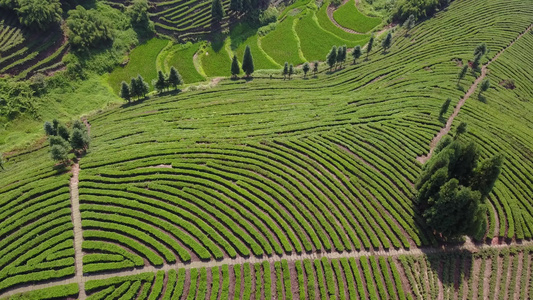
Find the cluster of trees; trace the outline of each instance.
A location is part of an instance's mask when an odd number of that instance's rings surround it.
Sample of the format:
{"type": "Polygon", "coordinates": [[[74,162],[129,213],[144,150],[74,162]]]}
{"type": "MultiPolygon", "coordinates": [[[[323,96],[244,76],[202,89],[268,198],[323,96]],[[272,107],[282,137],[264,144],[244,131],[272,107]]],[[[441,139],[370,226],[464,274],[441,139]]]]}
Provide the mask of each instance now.
{"type": "Polygon", "coordinates": [[[138,100],[142,96],[144,99],[149,91],[149,85],[145,82],[143,77],[139,73],[136,78],[131,78],[130,85],[123,81],[121,85],[120,97],[130,102],[132,97],[137,97],[138,100]]]}
{"type": "Polygon", "coordinates": [[[244,13],[248,12],[251,12],[257,9],[264,9],[268,8],[270,4],[270,0],[231,0],[230,3],[230,10],[238,12],[242,12],[244,13]]]}
{"type": "MultiPolygon", "coordinates": [[[[244,53],[242,65],[242,69],[248,78],[254,71],[254,66],[253,57],[251,52],[251,48],[247,45],[244,53]]],[[[233,56],[231,67],[231,73],[233,78],[236,78],[240,72],[239,64],[236,55],[233,56]]]]}
{"type": "Polygon", "coordinates": [[[78,49],[83,49],[93,47],[105,42],[113,39],[112,24],[94,9],[87,10],[82,6],[78,5],[75,9],[69,11],[68,14],[67,24],[68,28],[67,33],[71,45],[78,49]]]}
{"type": "Polygon", "coordinates": [[[451,0],[398,0],[395,5],[392,15],[394,20],[397,21],[402,22],[408,19],[412,14],[416,21],[417,20],[422,18],[426,18],[431,16],[440,9],[447,6],[451,0]]]}
{"type": "Polygon", "coordinates": [[[44,129],[49,141],[50,149],[50,155],[53,160],[58,161],[65,165],[68,160],[68,154],[72,152],[83,153],[88,149],[90,141],[86,126],[77,119],[73,124],[71,133],[65,125],[54,119],[51,124],[50,122],[44,122],[44,129]]]}
{"type": "MultiPolygon", "coordinates": [[[[489,51],[485,43],[477,45],[474,51],[474,57],[471,63],[471,67],[473,72],[478,71],[480,66],[481,60],[489,51]]],[[[484,79],[481,83],[480,87],[480,91],[477,97],[481,97],[481,94],[490,88],[490,79],[484,79]]],[[[460,81],[465,77],[468,70],[468,65],[465,64],[461,69],[458,75],[458,79],[457,84],[459,85],[460,81]]]]}
{"type": "Polygon", "coordinates": [[[416,184],[417,191],[416,200],[426,222],[434,231],[445,239],[452,238],[467,234],[477,237],[483,236],[486,226],[486,206],[485,201],[492,189],[500,173],[503,160],[503,155],[498,155],[480,162],[479,157],[479,152],[475,143],[462,141],[456,138],[466,131],[466,123],[461,123],[457,128],[455,139],[447,136],[438,144],[431,160],[424,166],[422,174],[416,184]]]}
{"type": "Polygon", "coordinates": [[[345,61],[347,56],[347,49],[346,45],[342,46],[339,46],[337,49],[337,46],[333,46],[326,58],[326,61],[331,70],[334,66],[336,68],[339,66],[343,67],[342,66],[342,65],[345,61]]]}
{"type": "MultiPolygon", "coordinates": [[[[171,86],[175,89],[173,90],[177,89],[177,86],[183,84],[183,81],[181,76],[176,68],[172,66],[170,69],[170,73],[168,75],[163,73],[162,70],[158,71],[158,78],[153,80],[152,83],[156,90],[161,93],[162,92],[167,89],[169,89],[171,86]]],[[[124,86],[124,82],[122,85],[124,86]]]]}
{"type": "Polygon", "coordinates": [[[51,27],[51,26],[59,24],[61,20],[61,16],[63,11],[61,7],[61,2],[58,0],[2,0],[0,3],[0,7],[12,11],[16,14],[20,23],[25,26],[35,30],[45,31],[51,27]]]}

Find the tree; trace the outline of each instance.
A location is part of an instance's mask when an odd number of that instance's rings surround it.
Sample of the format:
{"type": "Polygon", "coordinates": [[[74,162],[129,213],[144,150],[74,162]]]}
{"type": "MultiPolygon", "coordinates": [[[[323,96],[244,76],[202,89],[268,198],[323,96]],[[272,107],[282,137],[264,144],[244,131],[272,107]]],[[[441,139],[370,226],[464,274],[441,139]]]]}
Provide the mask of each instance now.
{"type": "Polygon", "coordinates": [[[68,12],[67,26],[68,28],[67,33],[70,43],[75,47],[79,49],[83,49],[91,47],[95,47],[100,45],[104,42],[109,41],[113,39],[113,29],[112,24],[107,21],[97,10],[93,9],[87,10],[83,7],[78,5],[75,9],[68,12]]]}
{"type": "Polygon", "coordinates": [[[15,9],[17,13],[19,21],[22,24],[33,29],[38,29],[45,32],[52,24],[58,24],[61,20],[62,9],[59,0],[18,0],[18,7],[15,9]]]}
{"type": "Polygon", "coordinates": [[[248,44],[245,49],[242,66],[242,68],[248,78],[254,71],[254,65],[253,58],[250,47],[248,44]]]}
{"type": "Polygon", "coordinates": [[[366,58],[368,61],[368,56],[370,53],[372,49],[374,41],[374,35],[372,34],[367,45],[367,53],[366,58]]]}
{"type": "Polygon", "coordinates": [[[304,78],[306,78],[306,76],[310,69],[310,66],[308,62],[305,62],[302,68],[302,69],[304,73],[304,78]]]}
{"type": "Polygon", "coordinates": [[[221,21],[225,15],[225,13],[221,0],[213,0],[212,2],[212,6],[211,10],[213,19],[217,21],[221,21]]]}
{"type": "Polygon", "coordinates": [[[233,78],[235,78],[239,75],[240,71],[240,69],[237,57],[234,54],[231,67],[231,73],[233,78]]]}
{"type": "Polygon", "coordinates": [[[289,74],[288,72],[289,77],[289,81],[291,79],[291,75],[295,74],[294,73],[294,69],[293,64],[290,64],[289,69],[289,74]]]}
{"type": "Polygon", "coordinates": [[[132,78],[130,84],[130,95],[131,97],[135,96],[138,99],[141,94],[141,87],[138,86],[138,83],[136,79],[134,78],[132,78]]]}
{"type": "Polygon", "coordinates": [[[183,84],[182,76],[180,74],[177,69],[173,66],[171,66],[170,71],[168,78],[168,84],[174,87],[174,89],[177,89],[177,86],[183,84]]]}
{"type": "Polygon", "coordinates": [[[285,80],[286,78],[286,77],[289,73],[289,66],[288,62],[285,62],[284,67],[282,72],[283,74],[285,80]]]}
{"type": "Polygon", "coordinates": [[[385,52],[389,49],[392,43],[392,33],[389,31],[386,37],[382,42],[382,46],[385,52]]]}
{"type": "Polygon", "coordinates": [[[474,58],[473,62],[472,63],[472,68],[473,70],[477,70],[479,67],[482,56],[482,55],[478,53],[474,58]]]}
{"type": "Polygon", "coordinates": [[[425,221],[432,229],[446,238],[459,236],[465,234],[473,234],[477,237],[482,237],[485,231],[485,225],[486,209],[485,200],[492,189],[501,169],[502,157],[499,155],[484,161],[478,167],[479,151],[476,145],[472,142],[452,141],[448,136],[438,146],[439,150],[435,152],[432,158],[424,167],[421,175],[415,186],[417,190],[416,200],[425,221]]]}
{"type": "Polygon", "coordinates": [[[355,64],[357,59],[362,55],[361,47],[358,45],[356,46],[355,46],[352,52],[352,55],[354,59],[353,64],[355,64]]]}
{"type": "Polygon", "coordinates": [[[451,98],[447,98],[447,99],[443,104],[440,111],[439,116],[440,117],[441,117],[446,113],[448,109],[452,99],[451,98]]]}
{"type": "Polygon", "coordinates": [[[337,47],[335,46],[333,46],[330,52],[327,56],[326,60],[331,70],[336,63],[337,61],[337,47]]]}
{"type": "Polygon", "coordinates": [[[347,49],[346,46],[339,46],[336,59],[337,61],[341,66],[341,68],[344,61],[345,63],[347,49]]]}
{"type": "Polygon", "coordinates": [[[129,104],[131,98],[130,89],[129,85],[124,81],[122,81],[121,86],[120,97],[128,101],[129,104]]]}
{"type": "Polygon", "coordinates": [[[62,138],[66,141],[68,141],[70,139],[70,135],[68,130],[65,125],[61,124],[59,124],[57,128],[57,135],[62,138]]]}
{"type": "Polygon", "coordinates": [[[476,47],[474,51],[474,57],[480,55],[481,57],[485,55],[486,54],[488,50],[487,49],[487,45],[484,43],[482,43],[477,46],[476,47]]]}
{"type": "Polygon", "coordinates": [[[230,10],[238,12],[243,10],[243,5],[242,0],[231,0],[230,3],[230,10]]]}
{"type": "Polygon", "coordinates": [[[86,132],[87,130],[87,126],[86,128],[85,124],[78,120],[75,120],[73,123],[73,124],[72,128],[74,129],[78,129],[86,132]]]}
{"type": "Polygon", "coordinates": [[[465,77],[466,73],[467,73],[468,67],[466,64],[465,67],[464,65],[458,75],[458,83],[456,84],[459,84],[461,80],[465,77]]]}
{"type": "Polygon", "coordinates": [[[52,159],[63,163],[68,159],[68,151],[64,146],[60,145],[53,145],[50,149],[50,154],[52,159]]]}
{"type": "Polygon", "coordinates": [[[57,135],[57,131],[54,127],[51,122],[46,121],[44,124],[44,129],[47,136],[52,136],[57,135]]]}
{"type": "Polygon", "coordinates": [[[143,96],[144,99],[149,91],[149,87],[148,83],[146,83],[141,75],[139,74],[136,80],[139,96],[143,96]]]}
{"type": "Polygon", "coordinates": [[[481,93],[487,91],[490,87],[490,80],[488,79],[484,79],[481,84],[480,89],[479,95],[481,95],[481,93]]]}
{"type": "Polygon", "coordinates": [[[161,70],[159,70],[158,73],[158,77],[154,85],[155,87],[158,91],[160,94],[167,86],[167,80],[165,77],[165,76],[161,70]]]}
{"type": "Polygon", "coordinates": [[[464,134],[466,132],[467,124],[466,122],[461,122],[458,127],[457,126],[455,137],[453,138],[457,139],[459,135],[464,134]]]}
{"type": "Polygon", "coordinates": [[[249,12],[253,10],[254,8],[253,4],[252,4],[251,0],[242,0],[242,12],[249,12]]]}
{"type": "Polygon", "coordinates": [[[71,147],[75,150],[84,150],[88,148],[89,142],[89,138],[86,131],[81,130],[77,128],[74,128],[72,132],[72,137],[70,143],[71,147]]]}
{"type": "Polygon", "coordinates": [[[319,62],[317,61],[315,61],[313,65],[313,72],[316,77],[316,75],[319,69],[319,62]]]}
{"type": "Polygon", "coordinates": [[[416,20],[413,14],[411,14],[406,20],[403,24],[403,27],[406,28],[406,36],[410,30],[416,25],[416,20]]]}

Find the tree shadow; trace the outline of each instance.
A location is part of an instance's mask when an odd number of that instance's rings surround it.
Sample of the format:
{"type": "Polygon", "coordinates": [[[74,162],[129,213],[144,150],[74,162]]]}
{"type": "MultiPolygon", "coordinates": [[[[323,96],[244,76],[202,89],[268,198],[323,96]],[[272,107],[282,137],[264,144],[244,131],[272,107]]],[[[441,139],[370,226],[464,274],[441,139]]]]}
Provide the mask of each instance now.
{"type": "Polygon", "coordinates": [[[478,96],[478,100],[483,103],[487,103],[487,99],[483,94],[479,93],[478,96]]]}
{"type": "Polygon", "coordinates": [[[444,291],[446,294],[446,290],[451,288],[454,293],[458,292],[462,282],[468,282],[472,275],[471,273],[474,254],[465,250],[460,251],[455,251],[435,253],[428,253],[426,259],[428,270],[437,276],[438,282],[436,287],[438,291],[440,285],[442,285],[444,291]]]}

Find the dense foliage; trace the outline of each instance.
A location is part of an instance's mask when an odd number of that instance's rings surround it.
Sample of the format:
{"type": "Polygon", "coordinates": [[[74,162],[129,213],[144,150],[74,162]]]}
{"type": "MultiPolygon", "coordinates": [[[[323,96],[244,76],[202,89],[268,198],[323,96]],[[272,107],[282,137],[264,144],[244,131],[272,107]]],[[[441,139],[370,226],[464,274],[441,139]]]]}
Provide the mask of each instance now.
{"type": "Polygon", "coordinates": [[[102,42],[110,41],[113,37],[112,32],[112,25],[99,14],[97,10],[91,9],[88,10],[81,6],[77,6],[76,9],[69,11],[69,16],[67,20],[69,42],[75,47],[83,49],[85,48],[98,46],[102,42]]]}
{"type": "Polygon", "coordinates": [[[395,7],[393,14],[393,18],[398,21],[402,22],[409,19],[412,14],[416,20],[421,19],[429,17],[433,15],[438,9],[448,5],[450,0],[398,0],[395,7]]]}
{"type": "Polygon", "coordinates": [[[442,234],[445,238],[459,236],[465,234],[484,234],[486,222],[486,209],[485,200],[497,180],[502,164],[503,158],[499,155],[479,163],[479,151],[473,142],[464,142],[460,140],[453,141],[447,136],[437,147],[435,155],[424,168],[423,172],[416,185],[418,192],[416,197],[426,223],[438,233],[442,234]]]}

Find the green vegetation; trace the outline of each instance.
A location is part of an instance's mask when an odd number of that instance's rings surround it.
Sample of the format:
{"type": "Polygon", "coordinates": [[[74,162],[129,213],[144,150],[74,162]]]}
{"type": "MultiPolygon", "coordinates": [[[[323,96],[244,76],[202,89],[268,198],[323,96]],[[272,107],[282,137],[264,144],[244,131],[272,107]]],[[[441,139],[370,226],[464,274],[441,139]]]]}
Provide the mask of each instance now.
{"type": "Polygon", "coordinates": [[[335,20],[342,26],[346,28],[351,29],[357,32],[364,33],[369,32],[381,23],[381,19],[373,17],[368,17],[362,14],[357,8],[355,4],[355,0],[350,0],[338,8],[333,14],[335,20]]]}

